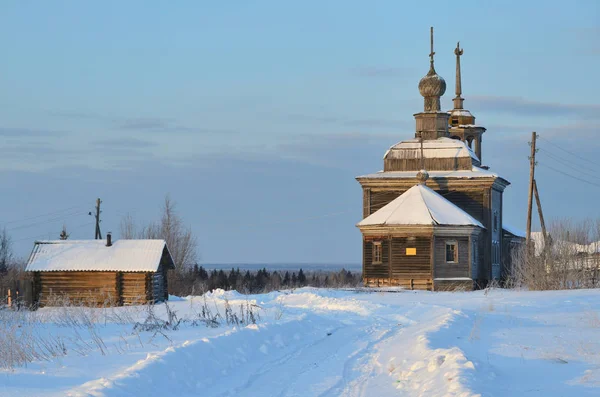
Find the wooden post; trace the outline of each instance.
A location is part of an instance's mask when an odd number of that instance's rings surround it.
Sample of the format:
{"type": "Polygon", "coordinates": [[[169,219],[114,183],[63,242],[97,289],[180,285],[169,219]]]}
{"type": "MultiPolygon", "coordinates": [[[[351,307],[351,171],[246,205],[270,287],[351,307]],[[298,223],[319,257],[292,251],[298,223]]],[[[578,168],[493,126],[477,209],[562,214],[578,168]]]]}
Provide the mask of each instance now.
{"type": "Polygon", "coordinates": [[[548,242],[547,237],[547,233],[544,219],[542,210],[541,203],[537,186],[536,180],[534,178],[533,184],[533,188],[539,215],[542,232],[544,240],[544,243],[547,244],[548,242]]]}
{"type": "Polygon", "coordinates": [[[96,202],[96,208],[95,221],[96,219],[95,228],[95,239],[102,239],[102,237],[100,229],[100,214],[101,212],[100,207],[101,201],[99,197],[96,202]]]}
{"type": "Polygon", "coordinates": [[[8,289],[8,293],[7,300],[8,307],[11,307],[12,305],[11,289],[8,289]]]}
{"type": "Polygon", "coordinates": [[[534,179],[535,167],[536,139],[537,135],[536,132],[532,132],[532,136],[530,144],[531,148],[530,161],[530,178],[529,183],[528,206],[527,220],[526,239],[526,248],[529,255],[530,252],[531,228],[533,199],[534,179]]]}

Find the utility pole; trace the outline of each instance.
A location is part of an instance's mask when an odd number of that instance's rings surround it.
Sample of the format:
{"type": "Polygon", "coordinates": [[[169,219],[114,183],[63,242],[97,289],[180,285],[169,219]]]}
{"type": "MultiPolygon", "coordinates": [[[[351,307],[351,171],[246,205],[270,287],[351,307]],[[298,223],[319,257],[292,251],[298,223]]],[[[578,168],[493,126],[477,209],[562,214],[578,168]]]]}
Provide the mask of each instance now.
{"type": "Polygon", "coordinates": [[[541,204],[536,180],[534,178],[534,192],[539,215],[542,232],[544,238],[544,242],[547,243],[547,232],[543,215],[541,204]]]}
{"type": "Polygon", "coordinates": [[[534,179],[536,160],[535,162],[536,146],[536,140],[537,136],[536,131],[532,132],[532,136],[530,144],[531,149],[531,153],[529,157],[530,163],[530,177],[529,184],[528,207],[527,219],[526,240],[526,246],[529,254],[531,251],[530,243],[531,241],[531,232],[532,210],[534,190],[534,185],[535,181],[534,179]]]}
{"type": "Polygon", "coordinates": [[[101,214],[100,206],[102,202],[100,198],[99,197],[96,201],[96,207],[95,221],[96,219],[95,228],[95,239],[102,239],[102,237],[100,229],[100,212],[101,214]]]}

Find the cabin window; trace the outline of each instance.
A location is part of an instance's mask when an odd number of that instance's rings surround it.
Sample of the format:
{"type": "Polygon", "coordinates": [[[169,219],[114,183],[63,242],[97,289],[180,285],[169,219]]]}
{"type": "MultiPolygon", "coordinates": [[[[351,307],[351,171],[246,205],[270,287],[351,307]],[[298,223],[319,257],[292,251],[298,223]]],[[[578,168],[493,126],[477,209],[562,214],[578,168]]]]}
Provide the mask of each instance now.
{"type": "Polygon", "coordinates": [[[449,241],[447,242],[446,243],[446,262],[449,263],[458,263],[458,245],[456,241],[449,241]]]}
{"type": "Polygon", "coordinates": [[[381,264],[382,262],[382,244],[379,240],[378,242],[373,242],[373,258],[372,263],[375,264],[381,264]]]}

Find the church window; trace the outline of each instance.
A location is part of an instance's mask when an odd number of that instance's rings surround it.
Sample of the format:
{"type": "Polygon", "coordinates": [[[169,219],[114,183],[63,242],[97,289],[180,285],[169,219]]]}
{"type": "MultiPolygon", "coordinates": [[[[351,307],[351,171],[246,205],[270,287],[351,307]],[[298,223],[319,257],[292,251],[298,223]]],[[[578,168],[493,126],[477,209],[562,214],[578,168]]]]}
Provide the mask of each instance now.
{"type": "Polygon", "coordinates": [[[379,240],[378,242],[373,242],[373,254],[372,263],[375,264],[381,264],[382,262],[382,244],[379,240]]]}
{"type": "Polygon", "coordinates": [[[454,126],[458,126],[458,116],[457,118],[456,116],[451,118],[451,125],[454,126]]]}
{"type": "Polygon", "coordinates": [[[447,242],[446,243],[446,262],[449,263],[458,263],[458,246],[456,241],[449,241],[447,242]]]}

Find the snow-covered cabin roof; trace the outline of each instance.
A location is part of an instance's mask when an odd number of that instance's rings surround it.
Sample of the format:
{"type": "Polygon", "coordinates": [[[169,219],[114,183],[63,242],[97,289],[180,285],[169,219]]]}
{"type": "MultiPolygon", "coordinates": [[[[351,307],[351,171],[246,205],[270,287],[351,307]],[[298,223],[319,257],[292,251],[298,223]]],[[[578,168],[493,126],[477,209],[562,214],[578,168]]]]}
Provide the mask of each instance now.
{"type": "Polygon", "coordinates": [[[166,254],[165,263],[170,268],[174,267],[173,260],[164,240],[152,239],[144,239],[142,240],[118,240],[113,242],[111,246],[106,246],[106,240],[70,240],[40,241],[36,242],[27,264],[26,271],[109,271],[132,272],[153,272],[157,271],[162,259],[166,254]]]}
{"type": "MultiPolygon", "coordinates": [[[[430,179],[443,178],[459,178],[463,179],[484,178],[503,178],[496,173],[479,167],[473,166],[471,170],[438,171],[428,171],[429,177],[430,179]]],[[[358,176],[357,179],[365,178],[366,179],[414,179],[419,171],[378,171],[380,172],[358,176]]]]}
{"type": "Polygon", "coordinates": [[[526,233],[519,229],[515,228],[512,226],[503,222],[503,229],[509,233],[517,237],[525,238],[526,237],[526,233]]]}
{"type": "MultiPolygon", "coordinates": [[[[471,157],[478,165],[480,161],[474,152],[463,141],[446,137],[442,137],[434,140],[423,140],[423,158],[452,158],[471,157]]],[[[413,139],[402,141],[392,146],[384,155],[384,159],[421,159],[421,144],[420,139],[413,139]]]]}
{"type": "Polygon", "coordinates": [[[401,195],[374,213],[367,217],[357,224],[358,227],[365,226],[374,226],[378,225],[385,226],[416,225],[465,225],[476,226],[484,228],[482,224],[474,218],[433,190],[424,185],[419,184],[412,187],[401,195]]]}

